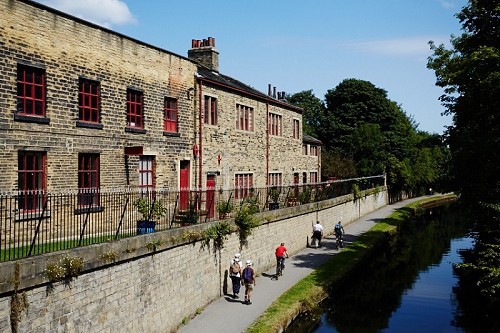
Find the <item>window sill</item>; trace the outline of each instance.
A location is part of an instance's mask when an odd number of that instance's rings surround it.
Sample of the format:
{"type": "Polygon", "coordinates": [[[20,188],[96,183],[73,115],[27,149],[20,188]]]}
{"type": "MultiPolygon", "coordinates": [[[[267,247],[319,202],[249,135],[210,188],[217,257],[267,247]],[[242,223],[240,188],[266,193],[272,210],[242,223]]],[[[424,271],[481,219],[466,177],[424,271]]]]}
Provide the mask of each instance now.
{"type": "Polygon", "coordinates": [[[148,132],[145,129],[139,128],[125,127],[125,132],[137,134],[145,134],[148,132]]]}
{"type": "Polygon", "coordinates": [[[50,122],[50,118],[34,116],[25,115],[17,113],[15,113],[14,116],[14,120],[16,121],[32,123],[47,124],[51,123],[50,122]]]}
{"type": "Polygon", "coordinates": [[[93,207],[85,207],[77,208],[74,210],[74,214],[77,215],[85,214],[90,213],[95,213],[102,212],[104,211],[104,207],[100,206],[95,206],[93,207]]]}
{"type": "Polygon", "coordinates": [[[99,123],[94,123],[79,121],[76,122],[76,127],[86,128],[99,129],[103,129],[103,125],[99,123]]]}
{"type": "Polygon", "coordinates": [[[168,132],[164,131],[163,134],[163,136],[174,137],[180,137],[180,133],[176,132],[168,132]]]}
{"type": "Polygon", "coordinates": [[[27,212],[23,213],[23,212],[18,213],[15,217],[15,221],[17,222],[21,222],[35,220],[39,220],[40,218],[45,219],[50,218],[50,212],[45,211],[42,218],[42,212],[40,211],[36,211],[34,212],[27,212]]]}

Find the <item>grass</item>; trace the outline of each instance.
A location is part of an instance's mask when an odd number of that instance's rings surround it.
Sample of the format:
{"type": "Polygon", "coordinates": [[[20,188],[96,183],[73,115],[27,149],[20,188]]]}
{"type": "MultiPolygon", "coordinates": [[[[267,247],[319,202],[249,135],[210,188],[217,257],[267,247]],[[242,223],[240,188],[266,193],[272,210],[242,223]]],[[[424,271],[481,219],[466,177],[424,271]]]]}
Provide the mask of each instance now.
{"type": "MultiPolygon", "coordinates": [[[[62,241],[43,244],[35,244],[31,252],[31,256],[36,255],[70,249],[75,248],[79,246],[79,239],[74,239],[72,240],[68,240],[62,241]]],[[[0,250],[0,262],[4,261],[15,260],[27,257],[30,249],[30,245],[23,245],[0,250]]],[[[109,242],[110,240],[114,240],[114,236],[104,235],[105,236],[87,237],[82,240],[82,246],[101,243],[109,242]]],[[[128,234],[124,235],[120,235],[120,238],[124,238],[133,236],[136,234],[128,234]]]]}
{"type": "Polygon", "coordinates": [[[422,199],[399,209],[364,233],[354,242],[333,257],[329,261],[301,280],[283,294],[247,329],[246,333],[263,333],[278,332],[287,327],[293,318],[302,311],[314,309],[317,304],[326,297],[329,286],[346,276],[361,261],[379,244],[382,239],[395,232],[398,225],[408,219],[423,202],[436,201],[442,200],[444,196],[422,199]]]}

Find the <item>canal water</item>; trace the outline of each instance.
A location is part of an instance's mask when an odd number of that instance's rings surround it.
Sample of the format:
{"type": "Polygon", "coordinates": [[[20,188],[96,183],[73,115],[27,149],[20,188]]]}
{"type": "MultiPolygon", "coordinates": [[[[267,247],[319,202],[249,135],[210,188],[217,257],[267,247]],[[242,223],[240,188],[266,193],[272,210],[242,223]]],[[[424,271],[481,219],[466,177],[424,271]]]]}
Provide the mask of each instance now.
{"type": "Polygon", "coordinates": [[[473,240],[468,234],[469,219],[455,206],[446,205],[429,209],[419,218],[404,223],[398,230],[398,235],[388,240],[368,259],[347,278],[332,288],[329,298],[324,302],[322,313],[303,316],[294,322],[285,332],[290,333],[307,332],[324,333],[338,332],[342,333],[401,332],[467,332],[457,324],[461,315],[454,291],[457,285],[457,278],[453,272],[453,264],[461,262],[460,250],[473,247],[473,240]]]}

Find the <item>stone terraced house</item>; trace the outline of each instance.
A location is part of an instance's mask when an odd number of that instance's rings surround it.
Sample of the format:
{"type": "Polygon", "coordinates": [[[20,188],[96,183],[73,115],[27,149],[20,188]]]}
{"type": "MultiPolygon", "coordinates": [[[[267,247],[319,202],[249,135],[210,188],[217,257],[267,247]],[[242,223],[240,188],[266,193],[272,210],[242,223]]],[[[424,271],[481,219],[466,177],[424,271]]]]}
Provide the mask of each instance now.
{"type": "MultiPolygon", "coordinates": [[[[272,185],[314,183],[320,180],[320,141],[302,134],[302,110],[287,103],[282,92],[270,91],[263,93],[218,71],[219,54],[213,38],[191,41],[191,48],[185,57],[131,38],[28,0],[0,0],[0,193],[17,193],[36,190],[52,192],[110,190],[129,188],[154,189],[209,188],[222,189],[239,188],[235,195],[243,196],[249,188],[272,185]]],[[[19,209],[37,209],[40,202],[30,201],[28,195],[25,200],[18,200],[19,209]]],[[[92,203],[92,196],[84,196],[78,205],[85,206],[92,203]]]]}

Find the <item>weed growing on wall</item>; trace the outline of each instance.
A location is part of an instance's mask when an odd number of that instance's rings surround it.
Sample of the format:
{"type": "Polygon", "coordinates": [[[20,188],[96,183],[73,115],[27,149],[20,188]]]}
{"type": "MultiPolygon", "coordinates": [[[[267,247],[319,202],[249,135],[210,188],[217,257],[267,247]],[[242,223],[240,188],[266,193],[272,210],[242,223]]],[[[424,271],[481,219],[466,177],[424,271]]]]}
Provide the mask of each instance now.
{"type": "Polygon", "coordinates": [[[73,257],[66,255],[62,257],[62,258],[55,262],[49,262],[45,271],[45,275],[51,282],[55,282],[60,281],[67,279],[71,279],[78,276],[83,269],[84,263],[83,258],[79,257],[73,257]]]}

